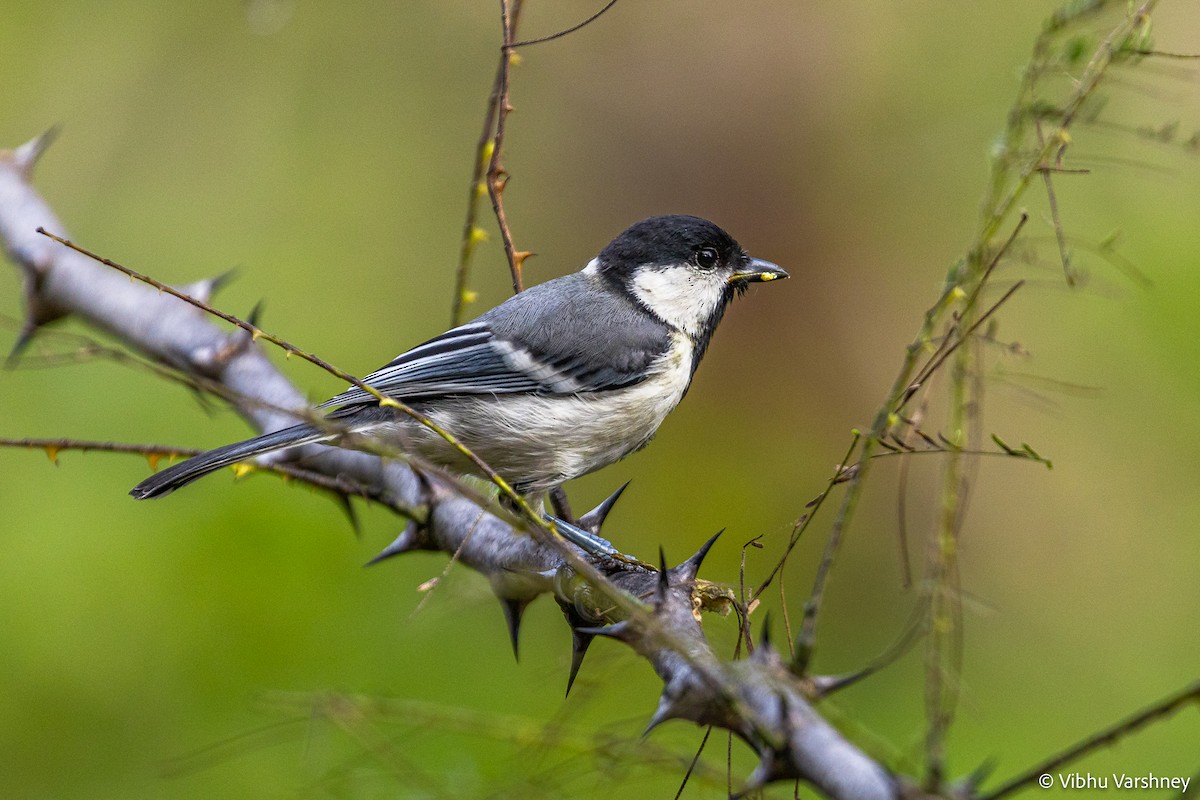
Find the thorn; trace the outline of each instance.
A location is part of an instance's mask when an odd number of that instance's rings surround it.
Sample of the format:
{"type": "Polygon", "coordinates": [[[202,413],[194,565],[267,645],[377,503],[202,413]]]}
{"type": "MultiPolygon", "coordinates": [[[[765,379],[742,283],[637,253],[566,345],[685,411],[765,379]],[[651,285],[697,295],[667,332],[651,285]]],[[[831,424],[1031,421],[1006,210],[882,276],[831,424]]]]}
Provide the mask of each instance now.
{"type": "Polygon", "coordinates": [[[40,327],[36,323],[31,320],[24,323],[13,346],[5,360],[5,369],[11,369],[15,368],[19,358],[27,348],[40,327]]]}
{"type": "Polygon", "coordinates": [[[724,533],[725,529],[721,529],[706,541],[694,555],[673,570],[676,575],[682,579],[688,581],[694,580],[705,558],[720,536],[724,533]]]}
{"type": "Polygon", "coordinates": [[[769,612],[764,618],[762,636],[759,645],[750,656],[751,661],[773,669],[783,669],[782,658],[772,644],[770,630],[769,612]]]}
{"type": "Polygon", "coordinates": [[[206,303],[211,302],[217,291],[234,278],[237,271],[235,267],[215,276],[177,287],[180,291],[206,303]]]}
{"type": "Polygon", "coordinates": [[[769,782],[774,779],[778,771],[775,764],[776,758],[773,750],[768,750],[762,757],[758,765],[748,778],[745,785],[741,791],[730,795],[730,800],[740,800],[759,791],[769,782]]]}
{"type": "Polygon", "coordinates": [[[813,657],[814,643],[811,637],[802,631],[796,638],[794,655],[788,667],[789,671],[798,677],[805,677],[813,657]]]}
{"type": "MultiPolygon", "coordinates": [[[[794,767],[790,766],[781,753],[773,747],[768,747],[763,754],[759,764],[749,777],[743,790],[730,798],[743,798],[761,789],[768,783],[778,780],[799,777],[794,767]]],[[[788,714],[786,697],[778,695],[783,741],[790,743],[793,731],[788,714]]]]}
{"type": "Polygon", "coordinates": [[[579,633],[585,634],[594,637],[598,636],[615,639],[619,641],[628,641],[631,637],[631,627],[626,619],[611,625],[594,627],[582,627],[574,629],[579,633]]]}
{"type": "MultiPolygon", "coordinates": [[[[263,300],[259,300],[252,309],[246,321],[253,327],[258,328],[260,319],[262,315],[265,301],[263,300]]],[[[258,335],[253,335],[253,338],[257,339],[258,335]]]]}
{"type": "Polygon", "coordinates": [[[975,796],[978,788],[992,773],[996,765],[995,759],[989,759],[981,763],[978,767],[955,783],[956,794],[966,797],[975,796]]]}
{"type": "Polygon", "coordinates": [[[409,522],[399,536],[379,553],[367,562],[364,566],[372,566],[393,556],[419,549],[419,544],[416,534],[416,523],[409,522]]]}
{"type": "Polygon", "coordinates": [[[595,535],[599,535],[602,527],[608,515],[631,481],[627,481],[619,487],[606,499],[590,511],[586,513],[577,520],[578,526],[595,535]]]}
{"type": "Polygon", "coordinates": [[[500,597],[501,606],[505,616],[515,660],[519,660],[519,634],[522,617],[525,610],[531,601],[527,599],[512,599],[500,597]]]}
{"type": "Polygon", "coordinates": [[[33,169],[40,157],[58,136],[61,128],[57,123],[38,136],[20,146],[14,151],[13,160],[23,177],[27,180],[31,178],[33,169]]]}
{"type": "Polygon", "coordinates": [[[346,516],[351,526],[356,538],[361,538],[362,533],[359,519],[356,510],[352,504],[350,496],[339,492],[335,492],[335,501],[346,516]]]}
{"type": "Polygon", "coordinates": [[[214,294],[231,282],[238,276],[239,271],[239,267],[231,267],[231,268],[209,279],[210,288],[210,292],[214,294]]]}
{"type": "Polygon", "coordinates": [[[572,647],[571,662],[565,694],[568,697],[590,645],[595,635],[587,633],[577,628],[572,628],[572,647]]]}
{"type": "Polygon", "coordinates": [[[642,733],[643,738],[649,735],[653,730],[664,722],[676,717],[671,700],[667,696],[664,688],[664,692],[660,697],[659,704],[646,727],[642,733]]]}
{"type": "Polygon", "coordinates": [[[658,600],[661,602],[665,601],[668,592],[670,588],[670,571],[666,565],[665,551],[660,544],[659,552],[660,558],[658,588],[658,600]]]}
{"type": "Polygon", "coordinates": [[[530,251],[518,251],[513,251],[513,259],[514,263],[518,269],[522,268],[525,260],[537,254],[530,251]]]}
{"type": "Polygon", "coordinates": [[[810,679],[817,696],[821,698],[826,697],[857,682],[863,678],[868,677],[876,671],[873,667],[868,667],[849,674],[821,676],[812,676],[810,679]]]}

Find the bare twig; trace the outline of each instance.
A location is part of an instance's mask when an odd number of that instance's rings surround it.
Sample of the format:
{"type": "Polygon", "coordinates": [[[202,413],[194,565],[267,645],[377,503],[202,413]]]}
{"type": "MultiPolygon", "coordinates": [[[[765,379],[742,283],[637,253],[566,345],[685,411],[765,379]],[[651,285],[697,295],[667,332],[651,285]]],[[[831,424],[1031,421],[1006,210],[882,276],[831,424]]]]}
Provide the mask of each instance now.
{"type": "Polygon", "coordinates": [[[552,540],[557,536],[554,526],[531,508],[525,498],[517,493],[506,480],[454,436],[425,415],[396,399],[382,394],[376,389],[315,355],[299,348],[287,341],[235,316],[222,311],[201,300],[150,277],[97,254],[39,227],[38,232],[59,243],[98,262],[173,296],[248,332],[253,340],[262,339],[278,346],[289,355],[295,355],[366,392],[378,400],[380,407],[389,407],[407,415],[438,434],[468,460],[510,500],[532,527],[540,530],[552,540]]]}
{"type": "MultiPolygon", "coordinates": [[[[483,126],[476,148],[466,214],[455,277],[455,286],[452,304],[451,326],[462,324],[465,307],[470,303],[470,293],[467,285],[471,260],[478,244],[486,239],[486,233],[477,222],[480,198],[490,192],[484,176],[491,168],[496,148],[495,133],[497,112],[502,91],[502,81],[507,80],[507,71],[510,55],[502,50],[486,105],[483,126]]],[[[509,26],[515,34],[522,6],[521,2],[516,2],[512,10],[509,26]]]]}
{"type": "Polygon", "coordinates": [[[820,495],[808,504],[809,508],[794,527],[787,546],[771,571],[753,593],[751,601],[757,600],[785,566],[787,559],[813,518],[824,502],[833,486],[843,481],[849,459],[860,441],[861,433],[855,429],[852,435],[851,443],[841,461],[837,466],[835,472],[820,495]]]}
{"type": "Polygon", "coordinates": [[[497,102],[495,128],[491,146],[491,158],[486,178],[487,189],[500,230],[506,256],[510,269],[514,294],[523,291],[522,264],[531,253],[516,250],[501,197],[510,177],[501,162],[508,115],[513,109],[509,97],[510,73],[514,57],[514,32],[516,15],[523,0],[500,0],[503,35],[502,55],[496,83],[497,91],[497,102]]]}
{"type": "Polygon", "coordinates": [[[1054,775],[1057,770],[1097,749],[1111,745],[1148,724],[1168,716],[1190,703],[1200,703],[1200,680],[1109,727],[1089,736],[1060,753],[1042,762],[1011,779],[996,789],[978,796],[977,800],[999,800],[1038,780],[1043,775],[1054,775]]]}
{"type": "Polygon", "coordinates": [[[0,438],[0,447],[43,450],[54,464],[58,463],[58,453],[65,451],[76,451],[83,452],[92,451],[142,455],[149,461],[152,469],[156,469],[159,461],[164,458],[190,457],[199,454],[202,450],[194,448],[185,448],[153,444],[137,444],[63,438],[7,438],[0,438]]]}
{"type": "MultiPolygon", "coordinates": [[[[950,331],[943,337],[936,350],[918,371],[909,388],[896,408],[894,413],[898,414],[912,397],[944,363],[948,357],[958,349],[1025,281],[1017,281],[988,312],[974,322],[968,330],[962,330],[963,321],[966,311],[959,315],[950,331]]],[[[1022,213],[1010,234],[989,261],[979,280],[975,282],[969,293],[963,297],[963,310],[969,310],[974,308],[985,285],[1002,259],[1010,250],[1028,219],[1028,214],[1022,213]]]]}
{"type": "MultiPolygon", "coordinates": [[[[1061,157],[1068,141],[1065,137],[1065,131],[1059,131],[1060,146],[1056,153],[1054,168],[1043,166],[1041,170],[1046,191],[1051,220],[1059,250],[1064,277],[1068,286],[1073,287],[1077,284],[1071,267],[1070,253],[1064,228],[1061,219],[1051,173],[1055,169],[1061,168],[1061,157]]],[[[1035,122],[1039,145],[1045,147],[1045,142],[1040,119],[1035,122]]]]}
{"type": "Polygon", "coordinates": [[[674,796],[674,800],[679,800],[682,796],[685,789],[693,773],[694,773],[712,732],[712,726],[707,726],[701,741],[680,783],[678,790],[674,796]]]}
{"type": "Polygon", "coordinates": [[[1180,60],[1196,60],[1200,59],[1200,54],[1195,54],[1172,52],[1162,51],[1150,49],[1133,49],[1125,51],[1135,55],[1157,57],[1180,60]]]}
{"type": "Polygon", "coordinates": [[[509,45],[510,49],[514,49],[548,42],[562,38],[583,28],[596,21],[616,4],[617,0],[610,0],[607,4],[588,18],[577,24],[553,34],[529,40],[520,41],[509,45]]]}
{"type": "MultiPolygon", "coordinates": [[[[379,487],[369,486],[342,476],[333,476],[286,463],[273,463],[253,466],[239,465],[234,470],[238,478],[251,471],[273,473],[345,497],[358,497],[380,504],[409,519],[421,522],[427,518],[427,510],[402,503],[380,491],[379,487]]],[[[152,444],[140,444],[64,438],[6,438],[0,438],[0,447],[42,450],[54,464],[58,465],[58,456],[61,452],[74,451],[85,453],[90,451],[140,455],[146,458],[152,470],[156,470],[160,460],[194,456],[202,453],[202,449],[152,444]]]]}

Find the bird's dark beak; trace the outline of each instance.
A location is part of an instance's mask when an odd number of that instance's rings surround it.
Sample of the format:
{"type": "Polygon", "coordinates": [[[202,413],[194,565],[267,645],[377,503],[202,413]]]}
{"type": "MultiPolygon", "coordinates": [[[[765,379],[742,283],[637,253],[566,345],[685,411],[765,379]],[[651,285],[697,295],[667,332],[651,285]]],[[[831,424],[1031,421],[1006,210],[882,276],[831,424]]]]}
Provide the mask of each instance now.
{"type": "Polygon", "coordinates": [[[773,263],[760,259],[754,258],[739,269],[735,270],[728,279],[728,283],[732,285],[742,285],[752,282],[765,282],[789,277],[788,273],[773,263]]]}

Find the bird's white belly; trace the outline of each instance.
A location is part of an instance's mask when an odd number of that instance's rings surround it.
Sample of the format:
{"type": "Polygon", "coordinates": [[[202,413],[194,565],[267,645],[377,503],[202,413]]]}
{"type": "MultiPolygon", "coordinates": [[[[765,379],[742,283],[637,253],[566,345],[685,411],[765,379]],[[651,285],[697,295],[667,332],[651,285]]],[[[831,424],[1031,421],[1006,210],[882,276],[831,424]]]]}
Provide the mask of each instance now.
{"type": "MultiPolygon", "coordinates": [[[[624,389],[567,396],[505,395],[493,396],[464,396],[431,404],[425,411],[439,425],[456,436],[481,459],[524,492],[539,492],[612,463],[645,445],[682,398],[691,379],[692,344],[686,336],[676,332],[672,358],[641,383],[624,389]]],[[[399,434],[404,448],[432,462],[462,473],[478,472],[435,432],[409,421],[388,425],[391,434],[399,434]]]]}

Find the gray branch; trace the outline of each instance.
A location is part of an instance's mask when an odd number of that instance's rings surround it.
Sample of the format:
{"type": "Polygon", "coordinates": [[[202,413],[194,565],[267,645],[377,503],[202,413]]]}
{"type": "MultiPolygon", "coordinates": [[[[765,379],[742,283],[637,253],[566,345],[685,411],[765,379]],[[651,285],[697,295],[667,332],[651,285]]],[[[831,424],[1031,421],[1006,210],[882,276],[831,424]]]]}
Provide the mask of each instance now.
{"type": "MultiPolygon", "coordinates": [[[[381,555],[390,556],[414,550],[443,551],[487,577],[507,611],[515,647],[522,610],[539,594],[553,593],[572,628],[575,649],[572,678],[594,636],[621,640],[648,660],[665,685],[649,728],[674,718],[731,730],[760,756],[760,765],[746,781],[746,792],[779,780],[803,780],[836,800],[880,800],[921,795],[911,782],[895,777],[843,737],[812,706],[800,681],[766,641],[747,659],[731,662],[719,658],[703,635],[698,611],[725,594],[696,577],[708,546],[675,569],[658,569],[593,555],[588,560],[615,586],[647,604],[645,613],[621,614],[602,598],[612,587],[595,587],[568,564],[561,549],[543,544],[436,477],[420,477],[402,462],[340,448],[322,447],[305,452],[304,469],[368,487],[372,496],[388,499],[398,507],[427,509],[420,522],[410,520],[401,536],[381,555]]],[[[39,226],[65,237],[66,228],[31,184],[32,168],[53,137],[52,131],[13,151],[0,151],[0,235],[8,255],[24,274],[24,326],[13,352],[19,352],[41,327],[71,315],[112,335],[152,359],[227,389],[237,411],[259,432],[272,431],[296,422],[289,409],[310,414],[304,395],[287,380],[244,332],[222,330],[200,309],[120,275],[37,232],[39,226]]],[[[213,279],[186,287],[190,294],[207,300],[220,281],[213,279]]],[[[599,532],[606,506],[583,518],[584,526],[599,532]]]]}

